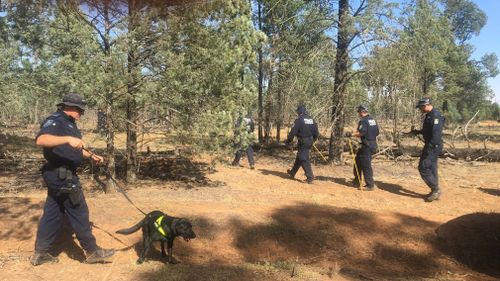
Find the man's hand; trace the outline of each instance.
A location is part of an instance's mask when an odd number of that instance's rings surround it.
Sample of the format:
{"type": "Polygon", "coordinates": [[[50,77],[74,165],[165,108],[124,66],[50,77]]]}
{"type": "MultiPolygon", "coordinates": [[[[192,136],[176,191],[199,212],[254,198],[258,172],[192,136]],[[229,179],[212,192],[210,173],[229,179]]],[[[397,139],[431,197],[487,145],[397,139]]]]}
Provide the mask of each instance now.
{"type": "Polygon", "coordinates": [[[72,147],[76,149],[84,149],[82,148],[86,145],[85,144],[81,139],[74,137],[67,137],[67,143],[72,147]]]}
{"type": "Polygon", "coordinates": [[[98,155],[92,154],[91,157],[92,160],[98,165],[102,164],[103,162],[104,164],[104,159],[103,157],[98,155]]]}
{"type": "Polygon", "coordinates": [[[348,138],[352,137],[352,133],[350,132],[345,132],[344,136],[348,138]]]}
{"type": "Polygon", "coordinates": [[[420,131],[414,128],[412,128],[410,132],[411,134],[416,135],[420,134],[420,131]]]}

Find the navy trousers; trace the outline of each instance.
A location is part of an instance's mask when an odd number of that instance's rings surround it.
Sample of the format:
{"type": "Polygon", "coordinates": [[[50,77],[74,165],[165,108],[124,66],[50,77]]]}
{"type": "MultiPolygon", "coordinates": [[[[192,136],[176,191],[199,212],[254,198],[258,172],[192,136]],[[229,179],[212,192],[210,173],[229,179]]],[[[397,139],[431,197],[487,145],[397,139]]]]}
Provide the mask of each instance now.
{"type": "Polygon", "coordinates": [[[431,191],[435,191],[439,190],[438,165],[438,158],[440,154],[442,149],[442,144],[436,148],[428,144],[426,144],[423,149],[420,157],[418,169],[421,177],[427,185],[431,190],[431,191]]]}
{"type": "Polygon", "coordinates": [[[49,190],[45,204],[43,214],[40,220],[37,233],[35,245],[35,251],[43,253],[48,252],[62,227],[64,215],[67,215],[70,223],[82,248],[87,252],[91,252],[97,249],[96,239],[92,233],[89,218],[89,210],[84,197],[85,196],[81,196],[79,207],[72,206],[67,194],[64,194],[57,196],[55,191],[49,190]]]}
{"type": "MultiPolygon", "coordinates": [[[[254,157],[254,153],[252,145],[249,145],[246,149],[246,151],[248,162],[250,166],[254,166],[255,164],[254,157]]],[[[244,152],[244,150],[243,149],[239,149],[236,153],[233,161],[233,165],[237,165],[239,162],[244,152]]]]}
{"type": "Polygon", "coordinates": [[[310,160],[309,156],[311,147],[312,147],[313,141],[312,137],[299,138],[299,143],[297,155],[293,166],[290,172],[291,176],[295,176],[299,168],[302,167],[308,180],[311,181],[315,178],[314,177],[310,160]]]}
{"type": "Polygon", "coordinates": [[[359,172],[359,176],[364,178],[367,187],[374,187],[373,172],[372,166],[371,164],[373,149],[369,148],[368,146],[362,145],[356,154],[355,160],[358,171],[356,171],[356,167],[353,168],[354,178],[354,184],[359,186],[361,181],[358,177],[359,172]]]}

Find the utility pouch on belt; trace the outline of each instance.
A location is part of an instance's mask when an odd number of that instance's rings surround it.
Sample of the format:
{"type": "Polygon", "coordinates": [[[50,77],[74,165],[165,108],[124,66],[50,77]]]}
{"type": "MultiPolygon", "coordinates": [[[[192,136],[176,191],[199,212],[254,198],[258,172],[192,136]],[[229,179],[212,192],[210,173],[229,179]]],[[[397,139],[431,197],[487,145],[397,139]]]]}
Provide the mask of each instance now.
{"type": "Polygon", "coordinates": [[[59,195],[64,194],[68,194],[68,197],[72,206],[77,207],[80,205],[80,202],[83,194],[81,188],[75,184],[74,184],[72,180],[73,178],[73,174],[71,170],[63,166],[58,168],[58,174],[59,178],[66,181],[66,187],[64,187],[60,188],[58,196],[59,195]]]}

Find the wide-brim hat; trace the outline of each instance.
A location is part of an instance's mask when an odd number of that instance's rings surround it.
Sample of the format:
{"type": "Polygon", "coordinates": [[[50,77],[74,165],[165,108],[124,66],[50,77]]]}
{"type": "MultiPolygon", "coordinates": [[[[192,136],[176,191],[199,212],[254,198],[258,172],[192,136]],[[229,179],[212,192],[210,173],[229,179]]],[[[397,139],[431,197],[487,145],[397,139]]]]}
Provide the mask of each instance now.
{"type": "Polygon", "coordinates": [[[78,108],[82,110],[83,111],[87,110],[86,109],[87,102],[86,101],[82,96],[77,93],[67,93],[63,98],[62,102],[56,105],[59,106],[73,106],[78,108]]]}

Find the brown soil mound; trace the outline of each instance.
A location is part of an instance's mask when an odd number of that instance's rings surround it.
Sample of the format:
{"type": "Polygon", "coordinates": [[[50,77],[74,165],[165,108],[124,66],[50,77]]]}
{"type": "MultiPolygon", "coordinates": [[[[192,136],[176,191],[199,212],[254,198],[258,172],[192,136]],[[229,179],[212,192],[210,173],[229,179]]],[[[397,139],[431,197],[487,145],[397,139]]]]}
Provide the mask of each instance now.
{"type": "Polygon", "coordinates": [[[500,278],[500,213],[473,213],[456,218],[440,226],[436,231],[438,238],[438,246],[441,251],[446,254],[476,271],[482,272],[492,276],[500,278]]]}

